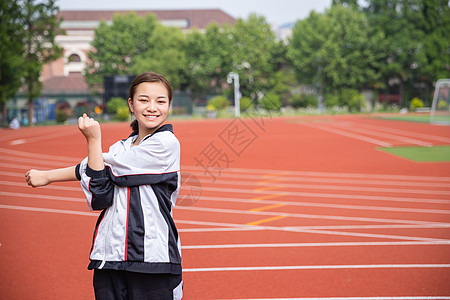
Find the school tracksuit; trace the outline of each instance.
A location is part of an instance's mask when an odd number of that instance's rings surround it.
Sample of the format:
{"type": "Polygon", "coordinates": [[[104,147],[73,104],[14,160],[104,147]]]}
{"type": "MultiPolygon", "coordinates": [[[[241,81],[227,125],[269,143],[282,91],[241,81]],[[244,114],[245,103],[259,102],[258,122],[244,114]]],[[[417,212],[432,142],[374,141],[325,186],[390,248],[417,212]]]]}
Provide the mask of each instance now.
{"type": "MultiPolygon", "coordinates": [[[[181,274],[181,244],[175,224],[172,217],[172,208],[176,202],[180,187],[180,147],[179,142],[173,133],[172,125],[168,124],[162,126],[152,134],[147,136],[136,146],[132,146],[136,133],[131,134],[129,138],[117,142],[111,146],[108,153],[103,153],[105,168],[100,171],[93,170],[87,164],[87,157],[76,168],[76,173],[87,199],[90,210],[102,210],[95,227],[88,269],[99,269],[122,270],[140,273],[161,274],[181,274]]],[[[174,299],[182,298],[182,282],[174,289],[174,299]]]]}

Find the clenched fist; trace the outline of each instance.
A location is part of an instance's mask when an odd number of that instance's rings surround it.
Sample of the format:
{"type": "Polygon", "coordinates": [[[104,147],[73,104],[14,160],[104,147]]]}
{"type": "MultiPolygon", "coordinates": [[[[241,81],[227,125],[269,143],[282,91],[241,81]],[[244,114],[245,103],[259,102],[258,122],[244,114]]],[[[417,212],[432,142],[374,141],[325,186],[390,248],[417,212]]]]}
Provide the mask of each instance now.
{"type": "Polygon", "coordinates": [[[27,171],[25,175],[26,181],[29,186],[36,187],[44,186],[50,183],[48,176],[48,172],[46,171],[40,171],[32,169],[32,170],[27,171]]]}
{"type": "Polygon", "coordinates": [[[101,140],[101,133],[100,124],[92,118],[88,117],[86,114],[82,114],[84,115],[78,119],[78,127],[82,134],[84,135],[88,142],[90,141],[97,140],[101,140]]]}

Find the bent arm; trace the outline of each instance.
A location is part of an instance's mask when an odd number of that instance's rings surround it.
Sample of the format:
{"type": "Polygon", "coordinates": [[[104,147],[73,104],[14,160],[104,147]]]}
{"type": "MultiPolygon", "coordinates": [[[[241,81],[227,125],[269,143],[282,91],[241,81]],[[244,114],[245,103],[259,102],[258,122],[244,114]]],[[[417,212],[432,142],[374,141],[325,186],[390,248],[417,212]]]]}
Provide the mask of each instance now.
{"type": "Polygon", "coordinates": [[[88,149],[88,166],[94,170],[99,171],[104,169],[104,162],[102,154],[101,135],[101,131],[99,123],[85,114],[78,119],[78,127],[81,132],[85,137],[87,141],[88,149]]]}
{"type": "Polygon", "coordinates": [[[32,169],[28,171],[25,175],[26,181],[29,186],[36,187],[44,186],[54,182],[71,181],[77,181],[76,170],[76,166],[71,166],[71,167],[42,171],[32,169]]]}

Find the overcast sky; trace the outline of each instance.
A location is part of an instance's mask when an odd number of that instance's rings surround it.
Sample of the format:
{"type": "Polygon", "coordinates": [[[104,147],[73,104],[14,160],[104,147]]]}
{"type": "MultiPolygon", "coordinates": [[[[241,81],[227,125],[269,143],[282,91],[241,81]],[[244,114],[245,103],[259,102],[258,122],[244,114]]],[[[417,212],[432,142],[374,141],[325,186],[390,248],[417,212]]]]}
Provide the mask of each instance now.
{"type": "Polygon", "coordinates": [[[312,10],[320,13],[331,6],[331,0],[234,0],[221,0],[217,1],[213,0],[161,0],[157,1],[147,0],[56,0],[60,10],[97,10],[101,9],[105,10],[152,9],[195,9],[216,8],[220,9],[236,18],[242,18],[246,19],[250,13],[254,12],[265,17],[268,22],[275,25],[280,25],[306,18],[312,10]]]}

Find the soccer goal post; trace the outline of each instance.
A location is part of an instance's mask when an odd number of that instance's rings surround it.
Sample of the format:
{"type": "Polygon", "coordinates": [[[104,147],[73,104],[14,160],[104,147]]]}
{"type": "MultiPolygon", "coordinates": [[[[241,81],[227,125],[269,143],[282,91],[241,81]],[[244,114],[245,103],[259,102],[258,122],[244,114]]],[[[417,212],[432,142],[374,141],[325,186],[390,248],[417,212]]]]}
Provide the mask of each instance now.
{"type": "Polygon", "coordinates": [[[437,124],[450,125],[450,79],[441,79],[436,82],[436,84],[433,99],[430,115],[430,123],[437,124]]]}

